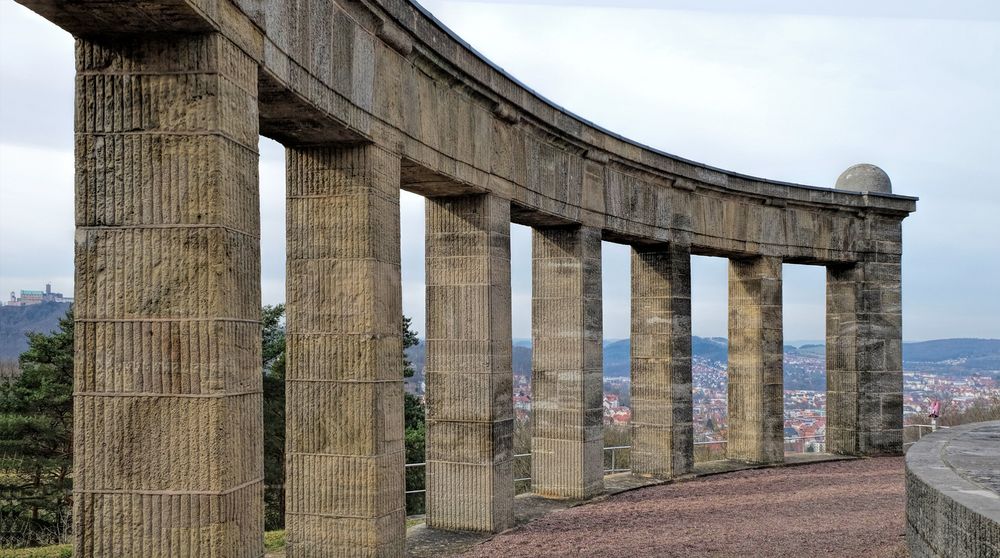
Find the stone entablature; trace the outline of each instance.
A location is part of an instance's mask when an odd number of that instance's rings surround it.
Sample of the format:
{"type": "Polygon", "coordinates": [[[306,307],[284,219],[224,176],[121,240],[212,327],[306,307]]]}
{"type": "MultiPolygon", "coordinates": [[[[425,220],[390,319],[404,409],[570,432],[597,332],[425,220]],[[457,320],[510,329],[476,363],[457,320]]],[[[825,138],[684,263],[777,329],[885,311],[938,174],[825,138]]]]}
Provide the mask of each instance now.
{"type": "Polygon", "coordinates": [[[1000,420],[944,429],[924,437],[909,449],[906,456],[907,542],[913,558],[983,558],[1000,556],[1000,420]]]}
{"type": "Polygon", "coordinates": [[[870,164],[850,168],[834,190],[770,181],[712,168],[638,145],[564,111],[496,68],[409,0],[197,0],[61,2],[18,0],[76,35],[76,316],[75,532],[77,556],[171,556],[180,543],[198,555],[261,556],[262,447],[259,322],[260,241],[257,137],[270,136],[287,148],[287,555],[401,555],[404,541],[399,190],[427,195],[428,525],[444,529],[498,531],[512,520],[510,222],[533,226],[533,475],[535,492],[551,498],[586,498],[602,492],[601,240],[632,245],[633,473],[668,478],[687,474],[692,466],[690,256],[702,253],[730,258],[730,459],[765,464],[781,460],[781,263],[790,261],[827,267],[828,449],[852,456],[902,453],[901,276],[902,220],[915,209],[915,198],[893,195],[888,177],[870,164]]]}
{"type": "Polygon", "coordinates": [[[695,254],[780,256],[787,261],[853,262],[876,250],[872,237],[882,237],[878,252],[899,254],[894,224],[914,209],[914,198],[877,192],[863,193],[797,185],[755,178],[682,159],[630,141],[579,118],[544,99],[484,59],[415,4],[402,0],[338,3],[321,0],[278,1],[172,0],[157,3],[123,2],[104,10],[97,20],[81,5],[21,0],[73,33],[84,35],[126,31],[142,22],[141,31],[219,31],[257,61],[259,68],[260,133],[291,145],[373,140],[403,157],[403,187],[424,194],[490,192],[512,201],[512,220],[525,224],[576,223],[603,229],[605,237],[629,241],[667,241],[691,245],[695,254]]]}

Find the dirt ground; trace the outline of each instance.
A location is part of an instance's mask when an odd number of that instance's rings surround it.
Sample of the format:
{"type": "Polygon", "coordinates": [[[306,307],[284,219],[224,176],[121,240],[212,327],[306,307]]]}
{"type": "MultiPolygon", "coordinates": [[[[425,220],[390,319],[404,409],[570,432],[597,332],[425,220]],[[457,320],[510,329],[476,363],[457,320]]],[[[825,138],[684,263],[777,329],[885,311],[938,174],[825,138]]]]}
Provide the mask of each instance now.
{"type": "Polygon", "coordinates": [[[597,556],[662,557],[862,557],[889,558],[906,557],[905,542],[904,458],[881,458],[737,472],[668,485],[642,489],[614,496],[604,501],[555,512],[477,546],[463,556],[476,557],[597,556]]]}

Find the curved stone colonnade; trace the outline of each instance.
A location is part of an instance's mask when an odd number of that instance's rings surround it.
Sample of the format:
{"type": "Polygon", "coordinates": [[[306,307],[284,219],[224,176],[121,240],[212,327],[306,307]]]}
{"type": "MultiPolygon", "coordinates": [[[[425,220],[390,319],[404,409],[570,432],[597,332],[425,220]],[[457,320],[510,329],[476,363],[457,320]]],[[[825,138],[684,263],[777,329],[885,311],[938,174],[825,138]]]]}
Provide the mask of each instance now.
{"type": "Polygon", "coordinates": [[[913,558],[983,558],[1000,556],[1000,471],[996,468],[1000,460],[1000,420],[966,425],[938,431],[923,438],[912,446],[906,454],[907,540],[913,558]]]}
{"type": "Polygon", "coordinates": [[[399,189],[427,196],[427,525],[444,529],[498,531],[511,524],[513,415],[511,401],[510,222],[533,226],[533,490],[548,497],[583,498],[602,492],[600,241],[632,245],[633,461],[635,474],[669,477],[686,473],[692,465],[690,302],[690,255],[730,257],[730,458],[765,463],[782,460],[781,262],[826,265],[828,272],[828,449],[861,456],[902,452],[900,256],[902,220],[915,209],[915,198],[892,195],[887,177],[868,165],[846,171],[837,190],[758,179],[701,165],[630,142],[559,109],[492,65],[408,0],[198,0],[61,2],[18,0],[78,37],[76,96],[76,414],[75,527],[77,556],[173,555],[182,547],[195,555],[260,556],[262,461],[259,319],[258,133],[282,142],[287,150],[287,523],[288,556],[399,555],[404,540],[399,189]]]}

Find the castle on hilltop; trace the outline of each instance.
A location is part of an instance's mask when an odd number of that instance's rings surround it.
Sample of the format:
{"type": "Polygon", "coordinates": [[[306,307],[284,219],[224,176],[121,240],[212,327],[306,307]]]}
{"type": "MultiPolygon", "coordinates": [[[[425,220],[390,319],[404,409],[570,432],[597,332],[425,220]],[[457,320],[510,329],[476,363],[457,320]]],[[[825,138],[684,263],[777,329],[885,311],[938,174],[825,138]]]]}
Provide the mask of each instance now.
{"type": "Polygon", "coordinates": [[[19,298],[13,291],[10,295],[10,300],[6,302],[5,306],[27,306],[47,302],[68,303],[72,303],[74,299],[64,297],[62,293],[52,292],[51,284],[45,284],[45,291],[35,290],[21,290],[19,298]]]}

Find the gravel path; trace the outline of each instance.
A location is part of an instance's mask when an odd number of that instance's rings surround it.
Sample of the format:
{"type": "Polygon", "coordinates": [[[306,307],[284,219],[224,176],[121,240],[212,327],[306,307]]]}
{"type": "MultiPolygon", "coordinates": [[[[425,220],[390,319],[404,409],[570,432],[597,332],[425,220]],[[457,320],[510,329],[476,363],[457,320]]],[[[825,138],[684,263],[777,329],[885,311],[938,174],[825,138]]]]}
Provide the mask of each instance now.
{"type": "Polygon", "coordinates": [[[905,557],[904,486],[904,459],[894,457],[738,472],[628,492],[601,502],[555,512],[473,548],[465,557],[563,556],[722,557],[756,558],[781,557],[905,557]]]}

